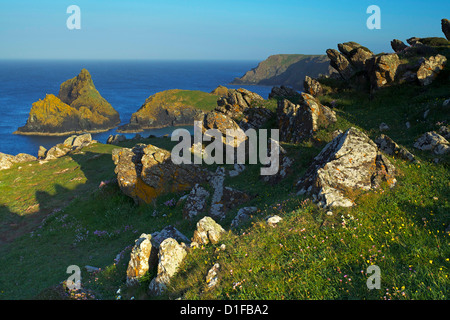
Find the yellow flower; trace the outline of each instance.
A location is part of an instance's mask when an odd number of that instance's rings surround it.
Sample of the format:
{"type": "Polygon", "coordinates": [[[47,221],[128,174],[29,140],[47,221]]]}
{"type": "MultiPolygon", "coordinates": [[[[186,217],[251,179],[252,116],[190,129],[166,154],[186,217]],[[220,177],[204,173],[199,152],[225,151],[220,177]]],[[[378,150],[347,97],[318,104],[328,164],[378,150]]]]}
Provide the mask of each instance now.
{"type": "Polygon", "coordinates": [[[433,262],[433,260],[429,260],[429,263],[432,264],[433,262]]]}

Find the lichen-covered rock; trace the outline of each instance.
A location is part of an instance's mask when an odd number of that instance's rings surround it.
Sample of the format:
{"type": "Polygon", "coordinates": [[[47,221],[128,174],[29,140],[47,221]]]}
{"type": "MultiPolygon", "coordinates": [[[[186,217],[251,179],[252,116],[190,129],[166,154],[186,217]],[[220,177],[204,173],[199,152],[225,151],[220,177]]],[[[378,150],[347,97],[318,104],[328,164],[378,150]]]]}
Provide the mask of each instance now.
{"type": "Polygon", "coordinates": [[[153,295],[159,295],[163,293],[167,288],[167,286],[170,282],[171,278],[176,274],[187,253],[186,247],[183,243],[179,244],[176,240],[171,238],[166,238],[160,245],[158,255],[159,262],[158,260],[157,276],[150,282],[149,287],[149,293],[153,295]]]}
{"type": "Polygon", "coordinates": [[[208,196],[209,197],[210,193],[205,189],[198,184],[196,184],[192,189],[187,198],[183,210],[183,219],[191,219],[193,218],[206,209],[207,201],[208,196]]]}
{"type": "Polygon", "coordinates": [[[298,143],[306,139],[313,137],[314,133],[320,128],[324,128],[337,121],[336,116],[334,111],[327,107],[322,105],[317,99],[310,95],[302,92],[299,104],[297,105],[285,99],[279,101],[277,111],[278,126],[280,131],[280,141],[287,142],[298,143]]]}
{"type": "Polygon", "coordinates": [[[6,154],[0,152],[0,170],[3,170],[11,168],[14,164],[28,162],[37,160],[37,158],[31,155],[23,153],[21,153],[15,156],[10,155],[6,154]]]}
{"type": "Polygon", "coordinates": [[[338,48],[341,53],[345,56],[352,66],[355,71],[361,71],[365,69],[365,65],[368,59],[372,58],[374,54],[370,50],[356,42],[347,42],[338,44],[338,48]]]}
{"type": "Polygon", "coordinates": [[[411,153],[405,148],[400,146],[394,141],[389,137],[386,135],[382,134],[374,141],[377,145],[380,150],[389,155],[413,162],[415,162],[415,156],[411,153]]]}
{"type": "Polygon", "coordinates": [[[126,275],[128,276],[126,281],[129,286],[139,283],[139,279],[146,274],[148,270],[153,268],[156,264],[157,260],[157,250],[152,244],[152,236],[144,233],[135,241],[135,245],[132,249],[126,275]]]}
{"type": "Polygon", "coordinates": [[[346,57],[338,51],[334,49],[328,49],[326,52],[330,60],[330,66],[337,70],[338,72],[344,80],[348,81],[354,75],[356,71],[355,70],[346,57]]]}
{"type": "Polygon", "coordinates": [[[250,108],[246,109],[243,113],[244,118],[239,122],[239,126],[242,130],[246,131],[249,129],[260,129],[268,120],[274,116],[273,112],[266,108],[259,107],[250,108]]]}
{"type": "Polygon", "coordinates": [[[424,134],[415,141],[414,147],[418,149],[428,151],[432,151],[438,155],[445,154],[450,152],[450,143],[443,136],[433,131],[432,132],[428,132],[424,134]]]}
{"type": "Polygon", "coordinates": [[[269,99],[278,98],[295,98],[300,96],[300,93],[292,88],[286,86],[282,86],[278,87],[276,86],[272,88],[271,92],[268,97],[269,99]]]}
{"type": "Polygon", "coordinates": [[[68,154],[72,149],[72,148],[67,146],[62,143],[60,144],[58,144],[51,148],[46,152],[46,155],[45,160],[53,160],[59,158],[68,154]]]}
{"type": "Polygon", "coordinates": [[[384,54],[373,57],[366,62],[366,68],[370,81],[372,91],[375,91],[394,82],[397,76],[397,70],[400,64],[400,60],[397,54],[384,54]]]}
{"type": "Polygon", "coordinates": [[[132,149],[124,148],[114,149],[112,153],[112,157],[116,166],[115,171],[120,189],[127,195],[134,199],[138,203],[151,203],[158,196],[170,192],[174,192],[188,190],[198,183],[206,182],[209,178],[210,172],[197,165],[182,164],[178,165],[172,162],[170,152],[151,145],[138,144],[132,149]]]}
{"type": "Polygon", "coordinates": [[[239,227],[243,222],[247,221],[252,217],[250,216],[254,214],[258,211],[257,207],[245,207],[240,209],[239,210],[235,217],[232,221],[231,223],[231,227],[234,228],[239,227]]]}
{"type": "Polygon", "coordinates": [[[196,229],[193,236],[192,241],[200,245],[204,245],[210,243],[215,244],[219,242],[221,238],[226,232],[221,225],[214,221],[211,217],[206,216],[199,221],[198,221],[196,229]]]}
{"type": "Polygon", "coordinates": [[[208,271],[206,278],[206,283],[208,288],[210,289],[214,287],[218,284],[218,273],[220,269],[220,265],[221,264],[217,263],[208,271]]]}
{"type": "Polygon", "coordinates": [[[322,95],[323,91],[323,89],[319,81],[315,80],[308,76],[306,76],[304,82],[304,88],[305,92],[315,97],[322,95]]]}
{"type": "Polygon", "coordinates": [[[32,105],[26,125],[20,128],[14,133],[18,134],[39,135],[58,135],[79,132],[92,132],[105,131],[115,127],[120,123],[120,118],[118,112],[99,94],[94,85],[90,74],[86,69],[82,69],[80,73],[75,77],[66,81],[61,84],[58,96],[51,94],[47,94],[45,98],[36,102],[32,105]]]}
{"type": "Polygon", "coordinates": [[[351,128],[341,134],[326,145],[319,155],[315,157],[313,162],[303,177],[297,183],[299,194],[308,193],[312,194],[323,207],[331,207],[338,206],[347,207],[355,205],[349,197],[353,190],[363,190],[367,191],[378,187],[382,181],[386,181],[390,186],[396,185],[395,172],[395,167],[390,163],[388,159],[381,154],[376,144],[362,132],[355,128],[351,128]]]}
{"type": "Polygon", "coordinates": [[[47,149],[45,147],[41,146],[40,146],[38,150],[38,159],[45,159],[47,151],[47,149]]]}
{"type": "Polygon", "coordinates": [[[188,238],[172,225],[169,225],[162,229],[162,230],[152,233],[151,238],[152,245],[156,248],[159,249],[159,248],[161,244],[165,239],[170,238],[174,239],[181,243],[182,242],[186,244],[190,244],[190,242],[189,238],[188,238]]]}
{"type": "Polygon", "coordinates": [[[117,145],[118,144],[121,142],[123,142],[127,141],[127,139],[125,135],[119,134],[115,134],[117,135],[110,135],[107,140],[106,143],[109,144],[117,145]]]}
{"type": "Polygon", "coordinates": [[[264,99],[259,95],[248,90],[242,88],[236,89],[228,89],[224,87],[220,87],[212,93],[221,93],[221,96],[217,102],[218,108],[217,106],[216,111],[223,113],[228,116],[235,120],[239,119],[242,113],[253,106],[254,101],[263,101],[264,99]],[[226,91],[223,89],[227,89],[226,91]]]}
{"type": "Polygon", "coordinates": [[[231,188],[224,186],[225,175],[225,171],[223,168],[219,167],[214,175],[210,178],[209,182],[214,191],[212,195],[211,200],[210,215],[217,219],[223,219],[227,211],[245,202],[250,200],[250,196],[241,191],[231,188]]]}
{"type": "Polygon", "coordinates": [[[425,86],[431,84],[438,74],[443,70],[447,60],[445,56],[438,54],[439,55],[429,57],[428,59],[424,59],[417,72],[417,78],[421,85],[425,86]]]}

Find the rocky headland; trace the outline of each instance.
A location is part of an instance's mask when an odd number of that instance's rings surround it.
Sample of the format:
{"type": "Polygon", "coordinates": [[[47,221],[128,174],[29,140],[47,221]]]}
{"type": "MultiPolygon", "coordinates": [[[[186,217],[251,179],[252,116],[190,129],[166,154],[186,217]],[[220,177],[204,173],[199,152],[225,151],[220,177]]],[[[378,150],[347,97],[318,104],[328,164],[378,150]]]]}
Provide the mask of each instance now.
{"type": "Polygon", "coordinates": [[[97,132],[106,131],[115,127],[120,124],[120,118],[118,113],[100,94],[95,87],[91,76],[87,69],[82,69],[77,76],[62,83],[58,95],[51,94],[47,94],[44,99],[33,103],[26,124],[15,131],[14,134],[30,135],[64,135],[85,132],[97,132]]]}

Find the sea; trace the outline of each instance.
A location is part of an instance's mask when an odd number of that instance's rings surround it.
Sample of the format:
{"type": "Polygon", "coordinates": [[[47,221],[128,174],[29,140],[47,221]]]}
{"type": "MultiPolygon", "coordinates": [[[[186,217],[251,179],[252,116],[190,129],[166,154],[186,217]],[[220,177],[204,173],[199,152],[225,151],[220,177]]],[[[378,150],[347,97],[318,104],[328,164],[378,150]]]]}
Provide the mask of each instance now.
{"type": "MultiPolygon", "coordinates": [[[[12,155],[20,153],[26,153],[36,156],[40,145],[48,148],[64,141],[67,136],[26,136],[12,134],[19,127],[25,125],[33,102],[44,99],[47,94],[58,94],[61,83],[76,76],[84,67],[90,72],[95,86],[102,96],[119,112],[122,124],[128,123],[133,113],[138,110],[149,96],[162,91],[172,89],[200,90],[209,93],[221,84],[230,88],[245,88],[256,93],[267,99],[272,86],[241,85],[237,86],[228,84],[236,78],[243,76],[245,72],[257,66],[260,61],[49,61],[43,60],[37,61],[9,60],[0,62],[0,152],[12,155]]],[[[144,137],[150,135],[161,136],[172,133],[175,128],[170,127],[148,130],[139,133],[144,137]]],[[[115,128],[105,132],[92,134],[93,138],[102,143],[106,143],[107,138],[117,133],[115,128]]],[[[130,138],[134,137],[136,133],[126,133],[125,137],[130,138]]]]}

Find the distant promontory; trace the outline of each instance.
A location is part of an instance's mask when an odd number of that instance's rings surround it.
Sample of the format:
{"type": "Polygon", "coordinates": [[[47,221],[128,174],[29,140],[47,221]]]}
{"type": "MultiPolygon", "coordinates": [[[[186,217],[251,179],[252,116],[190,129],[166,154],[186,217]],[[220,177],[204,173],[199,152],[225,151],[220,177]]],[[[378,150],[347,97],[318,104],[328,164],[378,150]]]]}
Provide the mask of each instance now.
{"type": "Polygon", "coordinates": [[[66,81],[61,84],[58,96],[51,94],[47,94],[45,98],[33,103],[26,124],[13,133],[15,134],[30,135],[63,135],[84,132],[97,132],[106,131],[115,127],[120,124],[120,119],[119,114],[100,94],[95,87],[90,74],[87,69],[82,69],[80,73],[75,77],[66,81]]]}
{"type": "Polygon", "coordinates": [[[316,79],[320,74],[329,75],[334,71],[330,66],[330,59],[325,55],[314,55],[292,54],[277,54],[269,57],[263,61],[256,67],[246,72],[242,77],[234,79],[231,83],[233,85],[250,85],[289,86],[298,90],[303,90],[303,83],[306,75],[316,79]]]}

